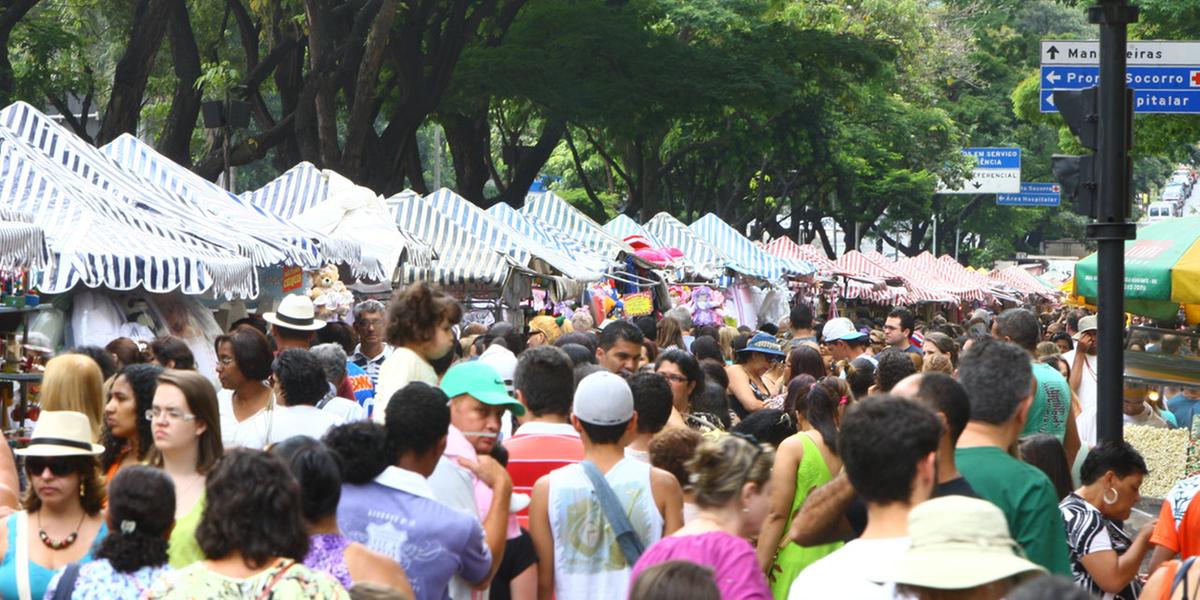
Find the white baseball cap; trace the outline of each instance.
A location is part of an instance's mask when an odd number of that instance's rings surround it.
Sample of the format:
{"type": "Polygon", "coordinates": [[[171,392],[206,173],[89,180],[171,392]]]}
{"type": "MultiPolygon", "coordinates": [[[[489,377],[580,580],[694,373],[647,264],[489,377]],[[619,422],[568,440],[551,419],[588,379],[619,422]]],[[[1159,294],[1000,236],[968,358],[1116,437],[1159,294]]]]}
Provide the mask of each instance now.
{"type": "Polygon", "coordinates": [[[824,326],[822,332],[822,336],[825,342],[830,342],[842,340],[850,340],[861,339],[869,335],[857,330],[853,324],[849,319],[843,317],[829,320],[824,326]]]}
{"type": "Polygon", "coordinates": [[[608,371],[603,371],[589,375],[581,380],[574,394],[573,413],[579,420],[594,425],[605,426],[626,423],[634,416],[634,405],[632,393],[625,379],[608,371]]]}

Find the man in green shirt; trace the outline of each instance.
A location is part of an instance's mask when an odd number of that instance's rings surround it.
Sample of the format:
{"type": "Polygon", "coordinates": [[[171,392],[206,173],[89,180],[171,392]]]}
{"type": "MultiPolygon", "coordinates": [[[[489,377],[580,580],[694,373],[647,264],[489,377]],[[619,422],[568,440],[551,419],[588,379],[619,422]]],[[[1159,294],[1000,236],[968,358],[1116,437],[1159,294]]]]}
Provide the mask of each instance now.
{"type": "Polygon", "coordinates": [[[998,339],[1014,343],[1025,350],[1032,365],[1033,374],[1036,382],[1035,395],[1020,437],[1042,434],[1055,435],[1063,445],[1069,464],[1073,464],[1080,446],[1079,436],[1071,412],[1072,398],[1071,389],[1067,381],[1055,367],[1034,360],[1035,347],[1041,339],[1041,327],[1038,318],[1032,311],[1022,308],[1012,308],[998,315],[992,324],[992,334],[998,339]]]}
{"type": "Polygon", "coordinates": [[[1028,354],[1015,344],[989,339],[974,342],[960,360],[959,377],[969,396],[971,407],[970,421],[958,440],[955,456],[958,469],[980,497],[993,503],[1004,512],[1013,538],[1021,545],[1027,557],[1056,575],[1071,576],[1064,526],[1054,487],[1042,471],[1011,456],[1006,450],[1015,444],[1024,426],[1033,400],[1035,383],[1028,354]]]}

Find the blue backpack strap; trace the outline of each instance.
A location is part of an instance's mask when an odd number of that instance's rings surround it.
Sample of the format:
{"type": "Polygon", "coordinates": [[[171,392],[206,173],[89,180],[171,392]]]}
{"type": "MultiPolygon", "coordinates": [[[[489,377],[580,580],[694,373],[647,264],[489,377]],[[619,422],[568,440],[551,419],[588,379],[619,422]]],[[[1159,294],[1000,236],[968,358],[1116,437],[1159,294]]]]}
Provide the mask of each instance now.
{"type": "Polygon", "coordinates": [[[70,600],[74,591],[79,573],[80,565],[77,561],[69,564],[64,570],[60,578],[54,594],[52,600],[70,600]]]}
{"type": "Polygon", "coordinates": [[[1197,557],[1193,556],[1186,559],[1178,567],[1169,592],[1172,596],[1176,588],[1183,582],[1184,585],[1182,600],[1189,600],[1189,596],[1186,583],[1187,574],[1197,557]]]}
{"type": "Polygon", "coordinates": [[[585,473],[591,481],[596,492],[602,510],[617,539],[618,544],[628,564],[632,568],[644,551],[644,545],[634,529],[616,495],[596,465],[590,461],[584,460],[580,464],[585,473]]]}

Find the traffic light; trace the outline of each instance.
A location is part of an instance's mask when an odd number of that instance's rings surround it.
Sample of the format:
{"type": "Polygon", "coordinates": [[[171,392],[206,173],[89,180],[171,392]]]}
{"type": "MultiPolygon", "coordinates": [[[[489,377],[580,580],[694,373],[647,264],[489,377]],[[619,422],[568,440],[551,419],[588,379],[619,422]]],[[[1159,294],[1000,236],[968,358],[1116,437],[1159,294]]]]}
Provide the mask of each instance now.
{"type": "MultiPolygon", "coordinates": [[[[1098,180],[1095,167],[1095,154],[1079,156],[1057,154],[1052,156],[1052,170],[1056,179],[1062,185],[1064,196],[1073,202],[1075,212],[1093,219],[1097,217],[1097,197],[1098,180]]],[[[1093,87],[1081,90],[1061,90],[1053,92],[1053,102],[1071,130],[1085,147],[1092,150],[1098,150],[1099,118],[1097,96],[1098,88],[1093,87]]]]}

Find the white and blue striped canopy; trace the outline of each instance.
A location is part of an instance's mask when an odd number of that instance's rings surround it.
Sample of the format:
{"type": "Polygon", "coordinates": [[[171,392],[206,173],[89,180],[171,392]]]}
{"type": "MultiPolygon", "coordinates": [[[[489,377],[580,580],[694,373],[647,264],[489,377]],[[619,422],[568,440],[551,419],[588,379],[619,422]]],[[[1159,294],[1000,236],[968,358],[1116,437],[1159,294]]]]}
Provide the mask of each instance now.
{"type": "Polygon", "coordinates": [[[693,223],[689,228],[700,237],[715,247],[731,260],[730,269],[770,282],[779,282],[785,274],[794,275],[810,275],[816,271],[810,264],[788,263],[766,252],[713,213],[708,213],[693,223]]]}
{"type": "Polygon", "coordinates": [[[520,212],[536,224],[544,223],[553,227],[580,243],[591,252],[611,261],[616,259],[621,253],[632,254],[632,249],[620,240],[610,235],[598,224],[580,211],[552,192],[540,192],[527,195],[525,204],[520,212]]]}
{"type": "Polygon", "coordinates": [[[143,210],[124,206],[96,184],[28,144],[7,127],[0,127],[0,206],[28,213],[36,224],[44,229],[51,248],[58,260],[49,268],[37,273],[36,288],[47,293],[64,293],[78,284],[124,291],[141,287],[153,293],[165,293],[177,290],[193,295],[211,292],[228,297],[254,297],[258,293],[256,272],[250,260],[185,232],[173,230],[145,216],[143,210]]]}
{"type": "Polygon", "coordinates": [[[121,168],[110,158],[47,116],[25,103],[17,102],[0,111],[0,125],[8,129],[27,147],[48,157],[97,190],[99,195],[110,199],[114,211],[137,215],[164,232],[189,233],[219,247],[249,258],[258,266],[268,266],[277,262],[275,250],[248,235],[209,220],[206,215],[175,194],[121,168]]]}
{"type": "MultiPolygon", "coordinates": [[[[301,162],[259,189],[241,194],[241,198],[250,204],[290,222],[294,221],[301,215],[327,201],[331,195],[329,177],[320,169],[308,162],[301,162]]],[[[410,269],[424,269],[432,266],[433,250],[401,226],[398,230],[405,243],[403,263],[409,263],[410,269]]],[[[362,263],[383,264],[381,257],[364,257],[362,263]]],[[[372,278],[383,279],[392,275],[383,273],[369,273],[372,278]]],[[[333,239],[343,239],[343,236],[333,236],[333,239]]],[[[343,240],[354,244],[356,240],[343,240]]]]}
{"type": "Polygon", "coordinates": [[[630,236],[641,236],[653,247],[658,248],[667,247],[659,239],[627,215],[619,214],[603,226],[604,230],[617,239],[622,240],[630,236]]]}
{"type": "Polygon", "coordinates": [[[550,223],[536,223],[530,218],[503,202],[494,204],[487,209],[487,215],[531,241],[536,247],[547,248],[557,251],[560,257],[568,258],[581,269],[576,280],[585,281],[598,280],[608,268],[608,262],[559,230],[550,223]]]}
{"type": "Polygon", "coordinates": [[[716,248],[698,236],[680,221],[668,213],[660,212],[645,224],[645,229],[659,240],[664,246],[678,248],[683,254],[685,259],[697,275],[706,279],[714,280],[724,275],[724,271],[731,261],[716,248]]]}
{"type": "MultiPolygon", "coordinates": [[[[436,251],[437,255],[431,270],[432,280],[443,285],[477,283],[503,288],[511,273],[519,266],[514,259],[498,250],[451,219],[426,200],[412,195],[390,197],[387,202],[396,208],[397,224],[400,229],[411,233],[436,251]]],[[[409,269],[407,265],[402,265],[403,282],[408,283],[421,277],[409,269]]]]}
{"type": "Polygon", "coordinates": [[[11,271],[22,269],[38,270],[51,267],[51,262],[54,258],[46,241],[45,231],[38,225],[33,222],[32,215],[16,210],[9,210],[0,205],[0,269],[11,271]]]}
{"type": "Polygon", "coordinates": [[[151,147],[132,135],[124,134],[112,142],[102,147],[101,151],[111,158],[122,168],[176,194],[191,205],[188,210],[204,214],[208,220],[247,233],[264,244],[276,250],[280,263],[314,269],[328,262],[354,264],[361,260],[361,248],[358,243],[344,240],[329,240],[318,247],[319,234],[298,227],[273,214],[256,207],[160,154],[151,147]]]}

